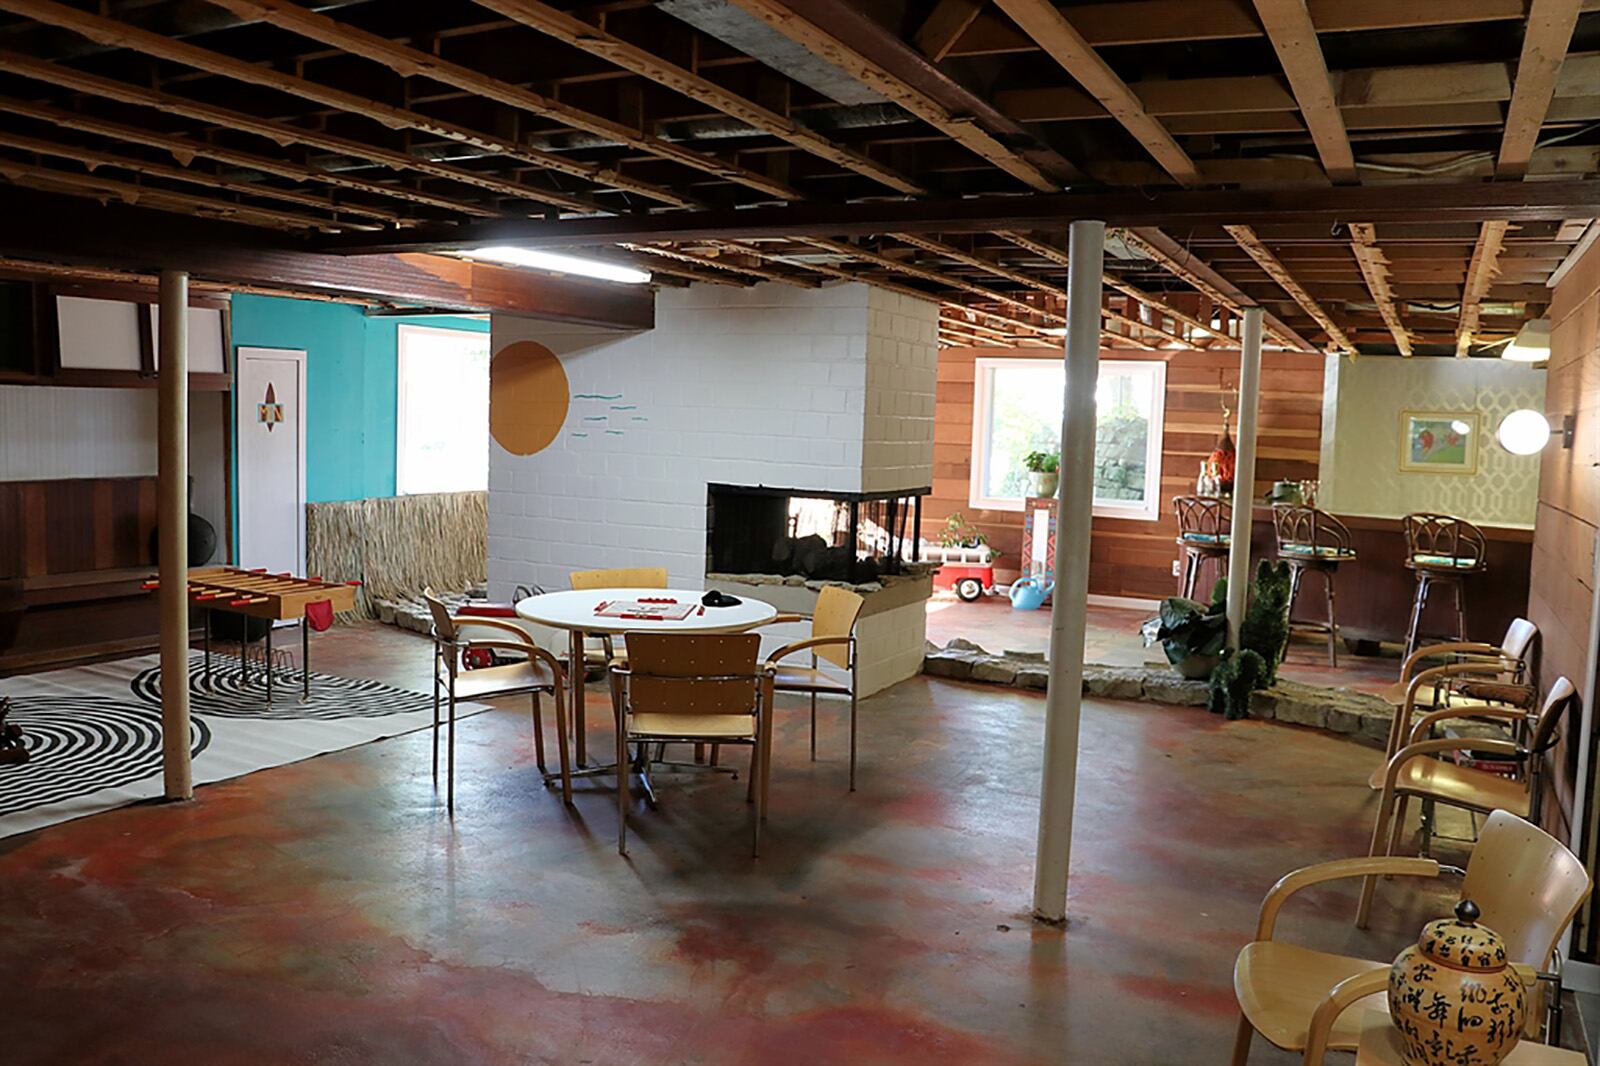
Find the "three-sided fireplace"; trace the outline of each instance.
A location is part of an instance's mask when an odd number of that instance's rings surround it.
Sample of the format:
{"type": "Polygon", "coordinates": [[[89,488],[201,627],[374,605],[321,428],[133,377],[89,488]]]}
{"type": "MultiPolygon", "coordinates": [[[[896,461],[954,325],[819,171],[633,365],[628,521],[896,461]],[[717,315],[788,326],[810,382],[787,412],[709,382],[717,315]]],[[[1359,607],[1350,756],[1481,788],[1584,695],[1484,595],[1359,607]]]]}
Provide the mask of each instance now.
{"type": "Polygon", "coordinates": [[[922,498],[932,490],[927,487],[878,493],[857,493],[713,484],[708,485],[707,573],[762,574],[862,584],[900,573],[919,558],[922,498]]]}

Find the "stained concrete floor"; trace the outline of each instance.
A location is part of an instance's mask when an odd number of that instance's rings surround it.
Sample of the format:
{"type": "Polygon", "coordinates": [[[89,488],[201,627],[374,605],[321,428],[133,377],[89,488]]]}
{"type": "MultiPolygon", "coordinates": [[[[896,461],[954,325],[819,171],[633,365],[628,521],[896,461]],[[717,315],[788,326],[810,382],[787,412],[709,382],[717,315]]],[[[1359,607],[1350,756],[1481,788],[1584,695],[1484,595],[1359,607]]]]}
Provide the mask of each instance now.
{"type": "MultiPolygon", "coordinates": [[[[195,803],[129,808],[0,842],[0,988],[7,1022],[0,1059],[9,1064],[112,1063],[790,1063],[1181,1064],[1226,1061],[1235,1019],[1230,973],[1266,888],[1290,867],[1363,852],[1374,805],[1365,783],[1378,752],[1322,733],[1145,704],[1093,701],[1084,710],[1068,928],[1035,927],[1028,919],[1044,700],[1030,692],[917,678],[863,702],[860,791],[845,792],[843,714],[824,712],[819,762],[808,762],[800,704],[781,717],[764,854],[751,860],[743,786],[724,777],[664,778],[660,811],[635,806],[629,859],[615,854],[615,793],[581,784],[571,810],[541,786],[533,765],[526,710],[498,709],[461,724],[457,816],[446,817],[429,776],[427,733],[414,734],[201,788],[195,803]]],[[[1282,935],[1323,948],[1386,958],[1446,903],[1439,890],[1397,880],[1383,886],[1372,933],[1353,931],[1354,883],[1313,889],[1285,914],[1282,935]]],[[[365,625],[319,636],[319,668],[417,686],[427,675],[428,644],[413,635],[365,625]]],[[[604,751],[607,711],[596,686],[588,704],[593,737],[604,751]]],[[[1252,1063],[1295,1062],[1258,1042],[1252,1063]]]]}
{"type": "MultiPolygon", "coordinates": [[[[1050,611],[1016,611],[1003,596],[988,596],[969,604],[944,592],[928,602],[927,639],[941,646],[960,636],[996,653],[1003,651],[1047,652],[1050,638],[1050,611]]],[[[1286,678],[1308,684],[1350,687],[1362,691],[1378,692],[1394,683],[1400,672],[1400,648],[1387,646],[1381,655],[1355,655],[1340,647],[1337,668],[1328,665],[1326,638],[1316,633],[1294,633],[1281,672],[1286,678]]],[[[1121,667],[1166,662],[1159,648],[1145,648],[1138,628],[1153,614],[1152,610],[1090,605],[1084,653],[1087,662],[1121,667]]]]}

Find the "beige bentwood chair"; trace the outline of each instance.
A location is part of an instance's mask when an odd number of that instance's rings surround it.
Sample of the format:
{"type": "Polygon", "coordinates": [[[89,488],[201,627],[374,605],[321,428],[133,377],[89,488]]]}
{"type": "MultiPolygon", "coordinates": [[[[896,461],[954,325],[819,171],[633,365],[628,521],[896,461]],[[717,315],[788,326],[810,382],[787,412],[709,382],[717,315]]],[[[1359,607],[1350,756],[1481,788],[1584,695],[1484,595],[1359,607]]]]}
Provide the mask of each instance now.
{"type": "MultiPolygon", "coordinates": [[[[1409,800],[1414,797],[1483,814],[1504,811],[1538,822],[1542,795],[1541,772],[1545,754],[1555,747],[1563,717],[1579,703],[1575,687],[1567,677],[1556,679],[1537,713],[1514,707],[1479,707],[1464,715],[1449,707],[1424,715],[1413,728],[1409,742],[1389,760],[1369,854],[1393,855],[1403,831],[1409,800]],[[1441,722],[1460,717],[1501,720],[1516,727],[1524,739],[1517,741],[1464,737],[1427,739],[1431,730],[1441,722]],[[1466,751],[1515,760],[1522,768],[1515,778],[1441,758],[1445,753],[1466,751]]],[[[1362,929],[1368,923],[1376,876],[1365,878],[1356,923],[1362,929]]]]}
{"type": "MultiPolygon", "coordinates": [[[[815,761],[817,696],[823,694],[848,696],[850,700],[849,723],[849,791],[855,791],[857,752],[857,648],[855,626],[865,601],[859,594],[834,586],[824,586],[819,593],[811,621],[811,632],[807,638],[781,647],[769,656],[767,664],[775,673],[775,691],[808,694],[810,698],[810,757],[815,761]],[[810,666],[784,662],[789,656],[810,651],[810,666]],[[823,661],[847,672],[848,678],[841,678],[820,668],[823,661]]],[[[782,614],[765,624],[804,621],[804,615],[782,614]]]]}
{"type": "MultiPolygon", "coordinates": [[[[666,589],[669,579],[667,568],[662,567],[636,567],[577,571],[568,574],[572,590],[588,590],[604,588],[633,588],[666,589]]],[[[605,669],[619,654],[610,635],[604,635],[598,638],[586,638],[584,652],[585,667],[589,669],[605,669]]]]}
{"type": "MultiPolygon", "coordinates": [[[[1435,877],[1452,869],[1425,858],[1369,857],[1337,860],[1295,870],[1279,880],[1262,901],[1255,939],[1239,953],[1234,972],[1235,993],[1241,1010],[1232,1064],[1244,1066],[1257,1031],[1280,1049],[1305,1052],[1305,1062],[1320,1063],[1323,1049],[1356,1050],[1365,1009],[1387,1010],[1384,993],[1391,963],[1319,952],[1273,938],[1279,912],[1292,895],[1308,887],[1343,878],[1384,875],[1435,877]]],[[[1466,869],[1459,898],[1472,900],[1481,910],[1481,923],[1497,931],[1505,941],[1508,957],[1528,981],[1539,977],[1553,983],[1549,1007],[1552,1034],[1558,1025],[1559,977],[1550,971],[1560,937],[1588,895],[1592,884],[1578,857],[1531,823],[1502,810],[1490,816],[1466,869]]]]}
{"type": "Polygon", "coordinates": [[[629,633],[630,656],[611,665],[612,700],[617,723],[618,851],[626,856],[627,815],[631,800],[629,778],[636,772],[653,806],[654,792],[649,777],[651,747],[668,743],[742,744],[752,748],[746,801],[754,801],[753,854],[759,855],[761,824],[765,817],[770,766],[773,671],[759,664],[760,637],[753,634],[629,633]],[[638,758],[629,760],[628,744],[638,744],[638,758]]]}
{"type": "Polygon", "coordinates": [[[447,774],[447,809],[453,813],[456,708],[459,700],[474,700],[528,694],[532,699],[531,716],[537,765],[547,786],[553,779],[546,766],[543,738],[541,694],[552,693],[557,718],[559,774],[564,802],[571,803],[570,769],[567,751],[563,667],[553,655],[538,647],[524,630],[510,622],[484,617],[452,618],[446,605],[435,597],[430,588],[423,593],[433,617],[433,777],[438,782],[441,698],[448,706],[447,774]],[[477,649],[507,652],[524,657],[504,665],[464,669],[466,652],[477,649]],[[472,627],[506,633],[511,639],[470,639],[461,632],[472,627]]]}

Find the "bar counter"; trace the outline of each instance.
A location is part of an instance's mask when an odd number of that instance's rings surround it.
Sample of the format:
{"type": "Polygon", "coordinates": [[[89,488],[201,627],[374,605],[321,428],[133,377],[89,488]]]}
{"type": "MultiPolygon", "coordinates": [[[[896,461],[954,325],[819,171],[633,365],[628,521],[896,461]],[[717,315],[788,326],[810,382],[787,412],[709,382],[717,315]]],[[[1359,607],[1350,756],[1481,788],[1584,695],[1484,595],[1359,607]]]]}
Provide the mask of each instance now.
{"type": "MultiPolygon", "coordinates": [[[[1416,586],[1414,572],[1404,566],[1406,547],[1401,518],[1336,515],[1349,528],[1357,559],[1341,564],[1335,577],[1339,630],[1348,642],[1388,641],[1404,643],[1416,586]]],[[[1487,542],[1487,570],[1464,578],[1467,639],[1498,643],[1511,620],[1527,612],[1533,529],[1480,525],[1487,542]]],[[[1454,602],[1451,588],[1436,585],[1421,619],[1420,634],[1439,637],[1454,632],[1454,602]]],[[[1276,557],[1271,507],[1257,504],[1253,515],[1252,555],[1255,559],[1276,557]]],[[[1294,613],[1295,619],[1320,620],[1327,616],[1321,580],[1309,574],[1303,583],[1294,613]]]]}

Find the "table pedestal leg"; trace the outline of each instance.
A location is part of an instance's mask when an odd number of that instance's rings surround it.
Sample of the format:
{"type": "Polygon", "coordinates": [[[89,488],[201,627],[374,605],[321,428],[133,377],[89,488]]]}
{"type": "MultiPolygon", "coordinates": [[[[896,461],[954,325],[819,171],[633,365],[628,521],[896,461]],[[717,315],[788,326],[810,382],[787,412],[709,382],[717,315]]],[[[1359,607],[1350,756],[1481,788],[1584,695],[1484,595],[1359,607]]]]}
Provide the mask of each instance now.
{"type": "Polygon", "coordinates": [[[202,608],[203,626],[204,663],[202,679],[202,688],[207,691],[211,691],[211,610],[202,608]]]}
{"type": "Polygon", "coordinates": [[[240,649],[240,685],[241,689],[249,683],[247,655],[248,635],[248,617],[244,616],[241,622],[240,649]]]}
{"type": "Polygon", "coordinates": [[[570,633],[569,658],[569,672],[572,707],[571,717],[575,738],[575,758],[579,767],[587,767],[586,750],[585,707],[586,679],[584,661],[584,633],[573,629],[570,633]]]}
{"type": "Polygon", "coordinates": [[[272,704],[273,676],[272,645],[272,636],[273,626],[269,620],[266,632],[264,650],[264,663],[266,670],[266,704],[269,708],[272,704]]]}
{"type": "Polygon", "coordinates": [[[301,621],[302,639],[302,691],[301,698],[302,702],[309,701],[310,672],[309,667],[309,621],[303,617],[301,621]]]}

